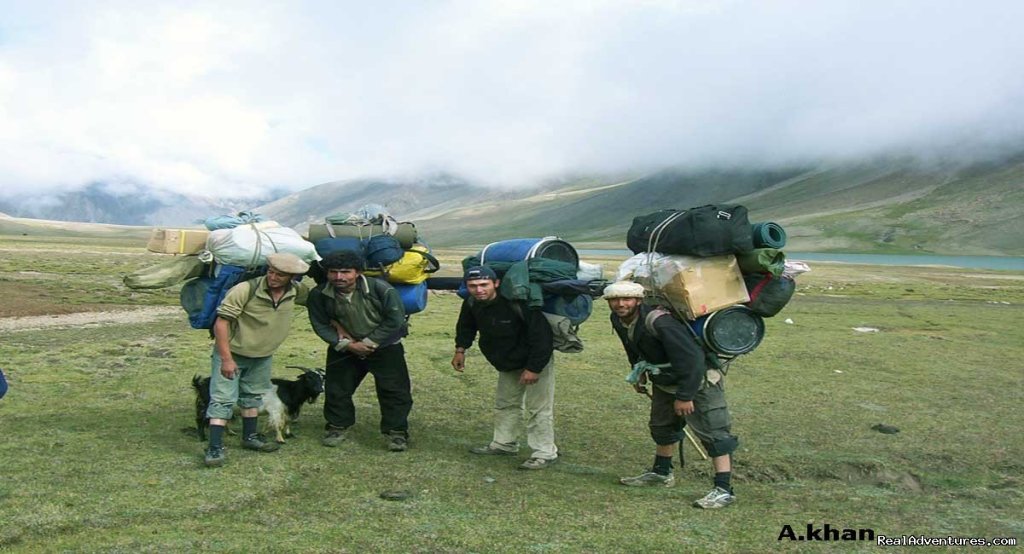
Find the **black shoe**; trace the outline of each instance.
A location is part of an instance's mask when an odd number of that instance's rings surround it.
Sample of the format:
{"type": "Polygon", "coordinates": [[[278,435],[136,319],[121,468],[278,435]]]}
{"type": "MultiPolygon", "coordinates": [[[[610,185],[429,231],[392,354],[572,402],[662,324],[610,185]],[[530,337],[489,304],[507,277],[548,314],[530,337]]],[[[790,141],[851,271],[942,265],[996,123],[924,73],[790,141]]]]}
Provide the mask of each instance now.
{"type": "Polygon", "coordinates": [[[327,429],[321,441],[322,445],[328,447],[337,447],[346,440],[346,428],[331,427],[327,429]]]}
{"type": "Polygon", "coordinates": [[[242,441],[242,446],[243,448],[260,452],[273,452],[279,449],[280,445],[272,441],[268,441],[264,435],[260,434],[253,434],[245,437],[242,441]]]}
{"type": "Polygon", "coordinates": [[[392,452],[402,452],[408,450],[408,438],[404,432],[398,431],[394,431],[389,434],[388,450],[392,452]]]}
{"type": "Polygon", "coordinates": [[[226,457],[224,446],[209,446],[205,452],[204,463],[207,467],[220,467],[225,463],[226,457]]]}

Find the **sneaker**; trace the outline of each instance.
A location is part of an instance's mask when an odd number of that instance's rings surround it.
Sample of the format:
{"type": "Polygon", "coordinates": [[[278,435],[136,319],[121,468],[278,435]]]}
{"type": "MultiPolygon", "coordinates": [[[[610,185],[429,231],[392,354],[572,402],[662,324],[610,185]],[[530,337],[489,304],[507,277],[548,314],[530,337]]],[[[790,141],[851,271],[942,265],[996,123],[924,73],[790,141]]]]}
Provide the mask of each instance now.
{"type": "Polygon", "coordinates": [[[552,459],[530,458],[522,463],[519,467],[519,469],[532,470],[537,470],[544,469],[558,462],[558,457],[552,459]]]}
{"type": "Polygon", "coordinates": [[[392,452],[405,452],[408,448],[408,439],[404,432],[391,432],[389,436],[388,450],[392,452]]]}
{"type": "Polygon", "coordinates": [[[321,441],[322,445],[328,447],[336,447],[346,440],[345,428],[340,428],[330,427],[326,432],[321,441]]]}
{"type": "Polygon", "coordinates": [[[620,478],[619,482],[623,485],[636,487],[653,486],[669,488],[667,487],[673,487],[675,483],[675,479],[673,474],[665,475],[659,474],[653,471],[647,471],[637,476],[620,478]]]}
{"type": "Polygon", "coordinates": [[[207,467],[220,467],[225,463],[226,457],[224,446],[209,446],[205,452],[204,463],[207,467]]]}
{"type": "Polygon", "coordinates": [[[717,486],[703,497],[693,502],[693,506],[705,509],[714,509],[726,507],[734,502],[736,498],[734,494],[717,486]]]}
{"type": "Polygon", "coordinates": [[[517,450],[506,450],[493,448],[489,445],[474,447],[469,450],[472,454],[483,455],[513,456],[517,454],[517,450]]]}
{"type": "Polygon", "coordinates": [[[280,445],[272,441],[268,441],[264,435],[260,434],[252,434],[242,439],[242,447],[246,449],[261,452],[273,452],[279,449],[280,445]]]}

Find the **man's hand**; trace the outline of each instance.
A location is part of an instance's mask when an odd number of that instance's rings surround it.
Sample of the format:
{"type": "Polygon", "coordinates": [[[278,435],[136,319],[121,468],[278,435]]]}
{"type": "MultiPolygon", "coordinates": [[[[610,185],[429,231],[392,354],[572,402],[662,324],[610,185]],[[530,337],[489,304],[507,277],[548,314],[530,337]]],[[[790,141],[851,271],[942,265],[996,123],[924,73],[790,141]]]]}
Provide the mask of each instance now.
{"type": "Polygon", "coordinates": [[[364,343],[360,341],[356,341],[358,342],[353,342],[348,345],[347,349],[354,354],[361,357],[365,357],[371,354],[375,351],[375,348],[364,343]]]}
{"type": "Polygon", "coordinates": [[[674,409],[677,416],[687,416],[692,414],[695,410],[694,405],[692,401],[684,401],[676,399],[674,402],[674,409]]]}
{"type": "Polygon", "coordinates": [[[459,372],[463,372],[465,365],[465,352],[456,351],[452,359],[451,364],[455,371],[459,372]]]}
{"type": "Polygon", "coordinates": [[[521,374],[519,381],[519,384],[526,385],[531,385],[536,383],[540,377],[539,373],[533,372],[527,369],[524,369],[521,374]]]}
{"type": "Polygon", "coordinates": [[[236,362],[233,359],[230,358],[226,359],[222,359],[221,364],[220,370],[223,377],[230,380],[234,379],[238,369],[236,362]]]}
{"type": "Polygon", "coordinates": [[[335,329],[338,334],[339,341],[345,339],[352,341],[354,341],[353,337],[350,335],[340,323],[332,319],[330,322],[335,329]]]}

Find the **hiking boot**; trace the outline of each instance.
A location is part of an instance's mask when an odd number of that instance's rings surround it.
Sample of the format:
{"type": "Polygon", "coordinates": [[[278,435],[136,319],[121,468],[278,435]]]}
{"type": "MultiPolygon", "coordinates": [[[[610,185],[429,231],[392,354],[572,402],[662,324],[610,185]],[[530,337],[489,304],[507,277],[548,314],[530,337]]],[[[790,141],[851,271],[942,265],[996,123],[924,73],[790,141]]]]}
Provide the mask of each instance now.
{"type": "Polygon", "coordinates": [[[469,451],[474,454],[481,455],[513,456],[517,454],[517,450],[507,450],[492,448],[489,444],[484,446],[472,447],[469,451]]]}
{"type": "Polygon", "coordinates": [[[272,441],[268,441],[264,435],[260,434],[253,434],[245,437],[242,441],[242,447],[246,449],[261,452],[273,452],[279,449],[280,445],[272,441]]]}
{"type": "Polygon", "coordinates": [[[392,452],[405,452],[408,448],[408,439],[405,433],[401,432],[390,432],[389,437],[388,450],[392,452]]]}
{"type": "Polygon", "coordinates": [[[693,506],[705,509],[714,509],[726,507],[734,502],[736,498],[734,494],[717,486],[703,497],[693,502],[693,506]]]}
{"type": "Polygon", "coordinates": [[[321,441],[322,445],[328,447],[336,447],[346,440],[345,428],[330,427],[327,430],[321,441]]]}
{"type": "Polygon", "coordinates": [[[225,463],[226,459],[225,450],[223,446],[209,446],[205,452],[204,463],[206,467],[220,467],[225,463]]]}
{"type": "Polygon", "coordinates": [[[619,482],[623,485],[636,487],[653,486],[668,488],[674,486],[675,482],[674,474],[662,475],[652,471],[648,471],[637,476],[620,478],[619,482]]]}
{"type": "Polygon", "coordinates": [[[558,457],[551,459],[544,459],[531,457],[520,465],[518,469],[531,470],[539,470],[544,469],[558,462],[558,457]]]}

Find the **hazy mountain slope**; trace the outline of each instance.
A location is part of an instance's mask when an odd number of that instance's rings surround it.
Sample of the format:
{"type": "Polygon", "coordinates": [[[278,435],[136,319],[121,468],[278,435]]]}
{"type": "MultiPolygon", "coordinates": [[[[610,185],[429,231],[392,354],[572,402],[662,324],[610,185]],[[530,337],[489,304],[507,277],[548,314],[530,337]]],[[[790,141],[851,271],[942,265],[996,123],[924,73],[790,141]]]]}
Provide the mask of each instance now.
{"type": "Polygon", "coordinates": [[[105,224],[72,222],[10,217],[6,215],[0,214],[0,235],[29,236],[38,236],[87,237],[116,239],[137,242],[143,248],[152,231],[151,227],[139,227],[105,224]]]}
{"type": "MultiPolygon", "coordinates": [[[[832,250],[890,252],[926,252],[948,254],[1024,255],[1024,161],[1014,161],[1001,166],[982,166],[959,170],[931,171],[896,169],[853,188],[842,188],[829,193],[812,194],[804,188],[808,183],[782,188],[748,200],[755,217],[780,221],[791,235],[791,248],[803,250],[832,250]]],[[[831,180],[838,182],[844,180],[833,175],[831,180]]],[[[809,189],[820,191],[826,187],[809,189]]]]}
{"type": "Polygon", "coordinates": [[[422,221],[417,224],[435,241],[445,244],[471,244],[513,236],[557,235],[580,241],[624,241],[625,232],[634,216],[665,207],[685,207],[706,204],[764,189],[793,176],[800,171],[714,171],[694,172],[671,170],[624,182],[581,189],[572,183],[562,189],[547,191],[524,198],[469,207],[422,221]]]}
{"type": "Polygon", "coordinates": [[[271,198],[240,199],[188,196],[149,188],[141,185],[112,186],[105,183],[93,183],[81,189],[53,194],[34,194],[0,199],[0,210],[14,217],[32,218],[45,220],[101,223],[127,225],[180,226],[192,226],[198,220],[211,216],[238,212],[266,202],[271,198]]]}
{"type": "Polygon", "coordinates": [[[463,205],[475,203],[490,198],[499,198],[512,193],[508,193],[471,185],[463,181],[447,177],[407,181],[367,179],[326,183],[300,191],[259,207],[258,211],[268,218],[276,220],[304,232],[312,222],[322,222],[326,216],[341,212],[352,212],[367,204],[375,203],[385,206],[389,212],[399,219],[416,221],[449,211],[463,205]]]}

